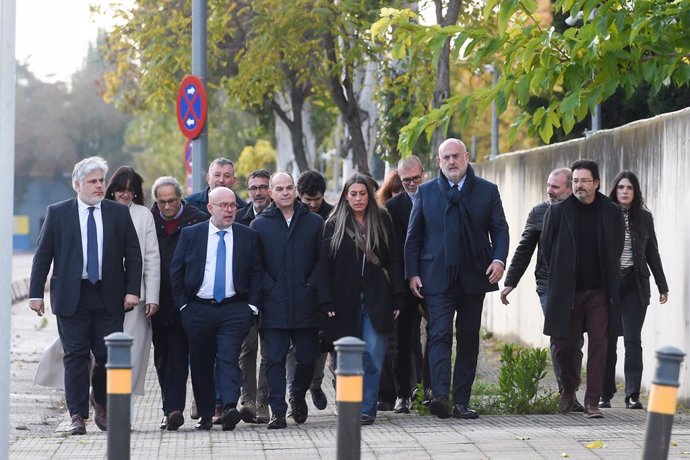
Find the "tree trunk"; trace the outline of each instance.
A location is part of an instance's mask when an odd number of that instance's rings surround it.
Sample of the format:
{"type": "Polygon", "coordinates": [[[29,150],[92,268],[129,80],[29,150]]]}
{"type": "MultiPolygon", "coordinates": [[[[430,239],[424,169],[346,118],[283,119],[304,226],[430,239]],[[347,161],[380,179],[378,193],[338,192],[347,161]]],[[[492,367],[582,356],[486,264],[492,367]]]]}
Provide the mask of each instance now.
{"type": "Polygon", "coordinates": [[[310,166],[307,157],[304,142],[302,111],[305,99],[306,99],[303,93],[297,89],[293,88],[290,91],[290,101],[292,116],[292,120],[288,117],[286,112],[274,98],[270,101],[272,109],[285,124],[288,128],[290,132],[294,158],[300,172],[309,170],[310,166]]]}
{"type": "Polygon", "coordinates": [[[328,60],[329,74],[328,80],[333,98],[348,128],[350,139],[350,144],[353,154],[353,164],[356,169],[361,172],[369,172],[367,157],[367,151],[366,144],[362,130],[362,123],[359,106],[357,100],[354,90],[352,80],[351,70],[347,65],[343,71],[344,75],[341,82],[340,76],[336,74],[334,69],[338,69],[336,59],[335,39],[331,33],[326,33],[324,37],[324,42],[326,50],[326,55],[328,60]]]}
{"type": "MultiPolygon", "coordinates": [[[[434,109],[438,108],[447,100],[450,95],[450,38],[444,44],[438,60],[435,89],[433,97],[432,105],[434,109]]],[[[460,8],[462,4],[462,0],[449,0],[447,7],[445,17],[442,11],[442,0],[434,0],[436,8],[437,23],[443,27],[455,24],[458,19],[460,8]]],[[[442,127],[437,127],[433,133],[430,145],[431,153],[432,157],[438,153],[438,149],[445,137],[442,127]]]]}

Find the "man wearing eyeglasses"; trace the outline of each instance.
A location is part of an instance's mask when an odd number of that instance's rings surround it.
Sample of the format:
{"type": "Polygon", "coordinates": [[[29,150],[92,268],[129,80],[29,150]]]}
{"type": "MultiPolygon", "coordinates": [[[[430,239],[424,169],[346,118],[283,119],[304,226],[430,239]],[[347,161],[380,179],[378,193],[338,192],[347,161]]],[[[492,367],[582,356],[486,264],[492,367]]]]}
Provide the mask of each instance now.
{"type": "MultiPolygon", "coordinates": [[[[543,313],[546,313],[548,277],[549,273],[544,262],[541,247],[537,248],[540,237],[543,225],[544,215],[549,206],[562,201],[569,197],[572,193],[571,183],[572,173],[569,168],[559,168],[551,172],[547,179],[547,193],[548,199],[534,206],[528,216],[524,231],[512,258],[505,282],[505,286],[500,295],[503,305],[509,305],[508,296],[515,288],[527,269],[535,249],[537,250],[537,256],[535,272],[537,291],[543,313]]],[[[562,391],[560,367],[556,355],[555,344],[550,347],[554,373],[559,386],[559,392],[562,391]]],[[[583,412],[584,408],[574,396],[573,412],[583,412]]],[[[579,347],[581,350],[583,342],[581,338],[579,347]]],[[[581,363],[582,355],[580,350],[579,355],[581,363]]]]}
{"type": "Polygon", "coordinates": [[[580,383],[578,340],[586,330],[588,337],[587,385],[584,401],[585,415],[590,418],[604,417],[598,407],[599,397],[602,392],[609,334],[614,337],[622,328],[619,310],[620,259],[624,245],[624,221],[621,208],[599,192],[600,180],[598,164],[591,160],[578,160],[571,166],[573,195],[561,202],[551,205],[545,214],[540,243],[549,274],[544,330],[544,334],[551,336],[561,368],[562,391],[560,397],[558,412],[564,415],[573,409],[575,393],[580,383]]]}
{"type": "Polygon", "coordinates": [[[188,204],[182,200],[182,187],[174,177],[165,176],[156,179],[152,187],[152,196],[155,200],[151,208],[155,224],[159,246],[161,270],[161,277],[158,313],[151,318],[152,330],[152,340],[154,347],[154,363],[161,389],[163,417],[159,425],[160,429],[177,430],[184,422],[184,413],[189,364],[187,338],[181,322],[179,309],[175,307],[172,295],[172,286],[169,272],[171,260],[178,243],[182,229],[209,219],[209,215],[188,204]]]}
{"type": "MultiPolygon", "coordinates": [[[[269,423],[269,418],[267,399],[266,366],[266,351],[262,339],[259,345],[258,323],[255,321],[243,343],[239,361],[243,376],[240,400],[240,413],[245,423],[269,423]],[[260,346],[261,352],[261,360],[259,368],[258,385],[257,384],[257,355],[260,346]]],[[[271,191],[269,186],[270,174],[266,169],[260,169],[250,173],[247,184],[247,189],[251,201],[237,212],[235,222],[248,226],[271,202],[271,191]]]]}
{"type": "MultiPolygon", "coordinates": [[[[421,355],[419,332],[421,318],[418,308],[420,301],[408,291],[405,308],[401,310],[396,326],[397,349],[394,356],[387,356],[384,368],[393,367],[394,382],[387,382],[386,389],[382,380],[379,399],[380,403],[396,397],[393,409],[394,413],[410,413],[411,396],[419,376],[413,375],[413,363],[416,362],[415,357],[421,355]]],[[[424,170],[421,160],[414,154],[398,161],[398,173],[403,185],[405,193],[401,193],[388,200],[385,205],[389,212],[393,223],[393,228],[397,235],[398,241],[405,241],[407,233],[409,218],[416,195],[418,186],[423,182],[424,170]]]]}
{"type": "Polygon", "coordinates": [[[241,418],[237,406],[242,378],[239,362],[241,346],[258,312],[262,272],[261,259],[257,233],[245,226],[234,223],[237,206],[235,193],[225,187],[217,187],[210,192],[207,210],[211,215],[210,220],[183,229],[171,263],[170,274],[175,305],[179,308],[183,326],[188,338],[193,389],[200,419],[196,427],[199,431],[212,429],[215,400],[215,387],[218,387],[222,403],[222,429],[226,431],[233,430],[241,418]],[[214,365],[217,361],[216,372],[218,382],[214,382],[214,365]]]}

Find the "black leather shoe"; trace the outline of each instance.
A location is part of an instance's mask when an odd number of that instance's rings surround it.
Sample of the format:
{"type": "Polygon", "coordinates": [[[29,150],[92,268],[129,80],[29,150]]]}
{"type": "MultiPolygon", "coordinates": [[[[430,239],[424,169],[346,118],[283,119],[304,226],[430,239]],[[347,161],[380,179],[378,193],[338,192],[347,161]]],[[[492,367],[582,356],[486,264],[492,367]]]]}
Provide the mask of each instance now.
{"type": "Polygon", "coordinates": [[[430,413],[442,419],[446,419],[451,417],[451,413],[448,406],[448,401],[443,398],[435,397],[431,399],[429,405],[429,409],[430,413]]]}
{"type": "Polygon", "coordinates": [[[641,403],[638,398],[629,398],[631,399],[626,399],[626,408],[631,409],[643,409],[643,407],[641,403]]]}
{"type": "Polygon", "coordinates": [[[236,425],[241,419],[239,411],[235,408],[226,408],[223,413],[222,426],[222,431],[230,431],[234,430],[236,425]]]}
{"type": "Polygon", "coordinates": [[[69,430],[71,435],[85,435],[86,431],[84,419],[80,414],[74,414],[71,419],[71,424],[69,430]]]}
{"type": "Polygon", "coordinates": [[[366,414],[362,414],[361,417],[361,424],[362,426],[371,425],[374,423],[375,419],[375,418],[371,416],[366,414]]]}
{"type": "Polygon", "coordinates": [[[241,406],[239,411],[240,415],[242,421],[246,423],[256,423],[256,407],[255,402],[251,401],[241,406]]]}
{"type": "Polygon", "coordinates": [[[410,412],[410,399],[408,398],[397,398],[395,406],[393,410],[394,413],[402,413],[409,414],[410,412]]]}
{"type": "Polygon", "coordinates": [[[166,416],[164,416],[161,421],[159,427],[162,430],[166,429],[168,421],[168,417],[166,416]]]}
{"type": "Polygon", "coordinates": [[[166,427],[167,431],[177,431],[179,427],[184,424],[184,418],[181,410],[175,410],[170,413],[167,418],[168,419],[166,427]]]}
{"type": "Polygon", "coordinates": [[[465,405],[459,404],[455,404],[452,411],[452,415],[454,418],[469,419],[476,419],[480,417],[477,412],[469,407],[465,405]]]}
{"type": "Polygon", "coordinates": [[[325,394],[321,388],[310,389],[312,401],[315,407],[320,410],[324,410],[327,406],[328,402],[327,398],[325,394]]]}
{"type": "Polygon", "coordinates": [[[268,429],[285,429],[287,426],[285,415],[281,414],[277,414],[273,413],[270,421],[268,424],[268,429]]]}
{"type": "Polygon", "coordinates": [[[574,400],[574,394],[570,393],[570,394],[563,391],[560,396],[558,407],[558,414],[567,414],[571,412],[573,408],[574,400]]]}
{"type": "Polygon", "coordinates": [[[392,411],[394,406],[390,403],[383,401],[379,401],[377,405],[377,410],[383,412],[388,411],[392,411]]]}
{"type": "Polygon", "coordinates": [[[213,422],[211,418],[205,418],[201,417],[195,426],[195,429],[197,430],[204,431],[210,431],[213,425],[213,422]]]}
{"type": "Polygon", "coordinates": [[[599,408],[611,408],[611,404],[609,399],[600,398],[598,405],[599,408]]]}
{"type": "Polygon", "coordinates": [[[290,399],[290,402],[292,417],[297,424],[302,424],[306,422],[308,415],[308,407],[306,401],[304,397],[294,397],[290,399]]]}

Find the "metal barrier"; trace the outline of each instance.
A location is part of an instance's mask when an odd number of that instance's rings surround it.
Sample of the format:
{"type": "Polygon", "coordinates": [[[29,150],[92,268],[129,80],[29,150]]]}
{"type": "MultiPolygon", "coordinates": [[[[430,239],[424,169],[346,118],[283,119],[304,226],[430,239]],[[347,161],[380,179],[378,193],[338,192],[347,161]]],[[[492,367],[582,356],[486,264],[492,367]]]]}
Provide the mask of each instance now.
{"type": "Polygon", "coordinates": [[[131,347],[134,339],[129,335],[122,332],[116,332],[105,337],[105,343],[108,348],[107,377],[107,421],[108,425],[107,456],[108,460],[130,460],[130,421],[132,381],[131,347]]]}
{"type": "Polygon", "coordinates": [[[679,379],[680,366],[685,355],[682,351],[674,347],[666,347],[656,350],[657,366],[651,388],[648,409],[646,433],[642,460],[654,460],[667,458],[668,454],[671,432],[676,408],[679,379]]]}
{"type": "Polygon", "coordinates": [[[361,405],[363,394],[363,354],[366,342],[354,337],[344,337],[333,343],[337,354],[336,383],[336,392],[337,414],[336,422],[337,442],[337,460],[359,460],[361,455],[361,405]]]}

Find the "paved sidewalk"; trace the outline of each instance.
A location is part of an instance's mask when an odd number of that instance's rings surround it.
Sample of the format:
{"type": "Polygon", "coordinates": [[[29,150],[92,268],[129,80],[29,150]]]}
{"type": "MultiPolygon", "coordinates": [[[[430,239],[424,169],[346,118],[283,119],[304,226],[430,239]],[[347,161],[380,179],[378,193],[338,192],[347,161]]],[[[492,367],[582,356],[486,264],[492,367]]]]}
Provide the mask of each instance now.
{"type": "MultiPolygon", "coordinates": [[[[429,416],[380,413],[374,425],[362,428],[362,458],[419,459],[425,458],[452,459],[523,459],[590,458],[625,459],[640,458],[644,441],[646,411],[625,410],[617,399],[619,406],[606,410],[604,419],[590,421],[580,414],[511,416],[482,416],[474,421],[442,420],[429,416]],[[604,447],[590,449],[587,445],[600,440],[604,447]]],[[[131,437],[131,459],[240,458],[244,460],[259,458],[332,459],[336,457],[336,423],[333,388],[324,383],[330,406],[325,411],[317,411],[309,401],[310,416],[305,424],[298,426],[290,419],[286,430],[268,431],[265,425],[249,425],[241,422],[233,432],[224,432],[217,426],[210,432],[196,432],[186,410],[184,426],[177,432],[159,431],[158,426],[161,417],[160,396],[154,369],[151,365],[146,384],[146,395],[135,398],[131,437]]],[[[10,457],[18,459],[87,459],[106,458],[107,433],[101,432],[89,421],[86,436],[67,436],[69,422],[62,403],[62,392],[34,385],[31,381],[42,349],[56,336],[54,316],[48,314],[45,322],[29,311],[27,300],[13,305],[10,457]]],[[[675,419],[669,458],[690,458],[690,415],[680,413],[675,419]]],[[[497,351],[483,343],[479,374],[484,381],[494,381],[497,373],[497,351]]]]}

